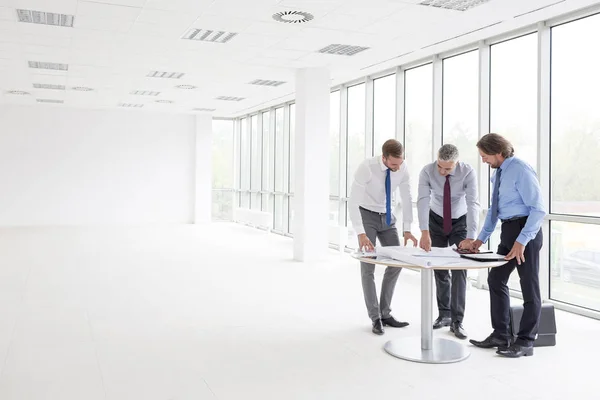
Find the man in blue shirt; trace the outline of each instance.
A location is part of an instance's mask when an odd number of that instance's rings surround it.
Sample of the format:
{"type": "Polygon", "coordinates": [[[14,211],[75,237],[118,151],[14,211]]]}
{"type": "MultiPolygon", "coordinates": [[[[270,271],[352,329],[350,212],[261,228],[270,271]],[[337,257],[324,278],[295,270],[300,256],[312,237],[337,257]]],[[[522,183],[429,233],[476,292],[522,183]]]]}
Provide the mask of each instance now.
{"type": "MultiPolygon", "coordinates": [[[[493,333],[482,341],[469,340],[476,346],[484,348],[498,347],[497,354],[513,358],[533,355],[533,343],[537,334],[541,311],[541,301],[539,281],[539,255],[543,242],[541,226],[546,213],[542,198],[540,185],[534,169],[524,161],[514,156],[514,149],[511,143],[500,135],[491,133],[482,137],[477,144],[483,162],[488,164],[497,171],[491,179],[493,187],[491,208],[487,215],[484,226],[477,239],[471,245],[471,250],[476,251],[487,241],[495,229],[498,219],[502,221],[500,244],[496,253],[506,255],[505,259],[509,262],[502,266],[491,269],[488,277],[493,333]],[[510,319],[509,315],[510,307],[509,291],[507,283],[516,266],[518,272],[524,303],[524,309],[516,341],[511,344],[510,319]]],[[[463,248],[468,246],[469,242],[461,244],[463,248]]]]}

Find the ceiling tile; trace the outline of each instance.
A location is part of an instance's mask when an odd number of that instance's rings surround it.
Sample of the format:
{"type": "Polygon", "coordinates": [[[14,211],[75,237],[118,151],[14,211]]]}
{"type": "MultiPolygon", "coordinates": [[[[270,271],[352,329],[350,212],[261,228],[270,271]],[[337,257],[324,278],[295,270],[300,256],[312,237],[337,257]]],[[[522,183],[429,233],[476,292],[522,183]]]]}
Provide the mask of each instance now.
{"type": "Polygon", "coordinates": [[[156,24],[157,25],[170,26],[177,25],[181,28],[184,28],[190,25],[197,19],[198,15],[188,12],[179,12],[160,10],[146,8],[142,10],[137,19],[136,22],[156,24]]]}
{"type": "Polygon", "coordinates": [[[17,15],[15,9],[4,7],[0,7],[0,20],[2,20],[17,21],[17,15]]]}
{"type": "Polygon", "coordinates": [[[80,15],[75,19],[74,23],[74,27],[78,29],[84,29],[104,31],[111,31],[116,32],[127,33],[131,28],[134,21],[109,18],[100,18],[89,15],[80,15]]]}
{"type": "Polygon", "coordinates": [[[112,18],[121,20],[132,21],[138,17],[142,9],[140,8],[95,3],[86,1],[80,1],[77,11],[77,16],[90,16],[98,18],[112,18]]]}
{"type": "Polygon", "coordinates": [[[99,3],[124,6],[135,7],[139,8],[143,7],[147,0],[93,0],[94,2],[99,3]]]}
{"type": "Polygon", "coordinates": [[[253,22],[248,19],[208,14],[200,16],[193,24],[191,27],[201,29],[234,32],[241,32],[250,26],[253,22]]]}
{"type": "Polygon", "coordinates": [[[211,5],[215,1],[211,0],[147,0],[144,8],[174,11],[181,11],[194,12],[199,14],[206,11],[211,5]]]}
{"type": "Polygon", "coordinates": [[[11,0],[11,7],[18,9],[23,9],[39,11],[74,15],[77,9],[78,4],[78,0],[54,0],[50,1],[44,0],[11,0]]]}

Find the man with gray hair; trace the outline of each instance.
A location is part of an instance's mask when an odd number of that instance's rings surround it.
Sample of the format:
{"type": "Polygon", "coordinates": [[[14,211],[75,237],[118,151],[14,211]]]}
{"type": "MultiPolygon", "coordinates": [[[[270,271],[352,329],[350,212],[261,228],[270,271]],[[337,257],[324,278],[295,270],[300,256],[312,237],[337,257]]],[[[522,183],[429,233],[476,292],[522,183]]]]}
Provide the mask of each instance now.
{"type": "MultiPolygon", "coordinates": [[[[472,244],[477,234],[480,208],[478,197],[477,179],[475,171],[469,164],[458,161],[459,153],[457,147],[451,144],[445,144],[439,149],[437,161],[425,166],[420,173],[417,204],[419,224],[422,234],[419,246],[426,251],[431,251],[431,247],[446,247],[453,245],[466,248],[472,244]]],[[[451,330],[459,339],[466,339],[467,335],[462,325],[465,308],[467,270],[462,270],[447,270],[435,270],[437,300],[439,315],[432,328],[437,329],[449,325],[451,330]]]]}

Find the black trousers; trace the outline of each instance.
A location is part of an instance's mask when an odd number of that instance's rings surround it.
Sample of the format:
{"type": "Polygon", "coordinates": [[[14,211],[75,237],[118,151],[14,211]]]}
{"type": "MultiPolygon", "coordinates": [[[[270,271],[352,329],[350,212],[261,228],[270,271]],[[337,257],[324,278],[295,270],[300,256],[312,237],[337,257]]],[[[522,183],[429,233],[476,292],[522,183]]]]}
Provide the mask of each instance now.
{"type": "MultiPolygon", "coordinates": [[[[507,283],[511,274],[516,267],[519,275],[524,307],[517,339],[515,343],[526,346],[532,345],[537,335],[541,311],[541,301],[539,281],[539,256],[543,241],[541,228],[535,238],[526,245],[524,253],[525,261],[518,266],[515,258],[502,266],[491,269],[488,276],[488,282],[490,295],[491,315],[492,326],[494,330],[492,335],[504,339],[512,339],[510,328],[510,305],[509,290],[507,283]]],[[[504,255],[509,253],[526,222],[527,216],[519,219],[503,222],[501,230],[501,241],[496,253],[504,255]]]]}
{"type": "MultiPolygon", "coordinates": [[[[452,321],[456,321],[462,323],[464,317],[466,298],[467,270],[435,270],[434,271],[436,285],[437,303],[440,317],[451,317],[452,321]]],[[[466,215],[460,217],[452,220],[452,229],[450,234],[446,235],[443,230],[443,218],[430,210],[429,221],[429,227],[432,243],[432,247],[447,247],[450,245],[458,245],[462,240],[466,239],[467,232],[466,215]]]]}

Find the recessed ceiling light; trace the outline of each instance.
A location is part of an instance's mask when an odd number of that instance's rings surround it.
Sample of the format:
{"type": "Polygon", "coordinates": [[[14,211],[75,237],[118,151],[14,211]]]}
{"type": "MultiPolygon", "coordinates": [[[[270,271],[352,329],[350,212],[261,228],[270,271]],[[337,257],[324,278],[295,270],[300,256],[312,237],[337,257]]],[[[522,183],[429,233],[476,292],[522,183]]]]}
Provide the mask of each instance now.
{"type": "Polygon", "coordinates": [[[20,22],[48,25],[67,27],[73,27],[74,17],[73,15],[62,14],[29,10],[17,9],[18,18],[20,22]]]}
{"type": "Polygon", "coordinates": [[[317,51],[320,53],[351,56],[363,51],[369,49],[369,47],[354,46],[350,45],[332,44],[328,46],[317,51]]]}
{"type": "Polygon", "coordinates": [[[218,31],[199,29],[192,28],[185,33],[182,39],[219,43],[226,43],[239,33],[234,32],[218,31]]]}
{"type": "Polygon", "coordinates": [[[455,10],[460,11],[465,11],[469,9],[490,1],[491,0],[426,0],[419,3],[419,5],[440,8],[455,10]]]}
{"type": "Polygon", "coordinates": [[[30,95],[30,93],[25,91],[14,90],[10,90],[6,92],[7,94],[16,95],[30,95]]]}
{"type": "Polygon", "coordinates": [[[68,64],[56,63],[48,62],[28,61],[29,68],[44,69],[53,70],[68,71],[68,64]]]}
{"type": "Polygon", "coordinates": [[[64,85],[50,84],[44,84],[34,83],[33,86],[34,88],[39,89],[48,89],[61,90],[65,90],[65,86],[64,85]]]}
{"type": "Polygon", "coordinates": [[[37,99],[35,100],[39,103],[46,103],[59,104],[63,104],[64,102],[64,100],[50,99],[37,99]]]}
{"type": "Polygon", "coordinates": [[[284,81],[263,80],[258,79],[249,83],[249,84],[267,86],[273,86],[275,87],[287,83],[284,81]]]}
{"type": "Polygon", "coordinates": [[[79,86],[75,86],[70,89],[77,91],[82,91],[87,92],[92,91],[95,89],[88,87],[79,86]]]}
{"type": "Polygon", "coordinates": [[[161,93],[157,91],[149,91],[141,90],[137,90],[135,91],[130,92],[130,94],[135,95],[156,96],[157,96],[161,93]]]}
{"type": "Polygon", "coordinates": [[[198,87],[191,85],[177,85],[176,88],[180,89],[184,89],[189,90],[195,89],[198,87]]]}
{"type": "Polygon", "coordinates": [[[164,104],[170,104],[174,103],[174,101],[168,100],[157,100],[154,102],[164,104]]]}
{"type": "Polygon", "coordinates": [[[245,99],[240,97],[224,96],[220,96],[216,98],[217,100],[230,101],[240,101],[245,99]]]}
{"type": "Polygon", "coordinates": [[[132,108],[141,108],[145,105],[143,104],[125,103],[121,103],[120,102],[119,107],[132,108]]]}
{"type": "Polygon", "coordinates": [[[284,11],[273,14],[272,18],[278,22],[295,24],[308,22],[315,18],[313,15],[307,12],[299,11],[284,11]]]}
{"type": "Polygon", "coordinates": [[[216,109],[208,108],[194,108],[193,111],[207,112],[211,112],[216,111],[216,109]]]}
{"type": "Polygon", "coordinates": [[[152,72],[148,73],[147,77],[160,78],[162,78],[179,79],[185,75],[184,73],[174,72],[154,71],[150,71],[152,72]]]}

